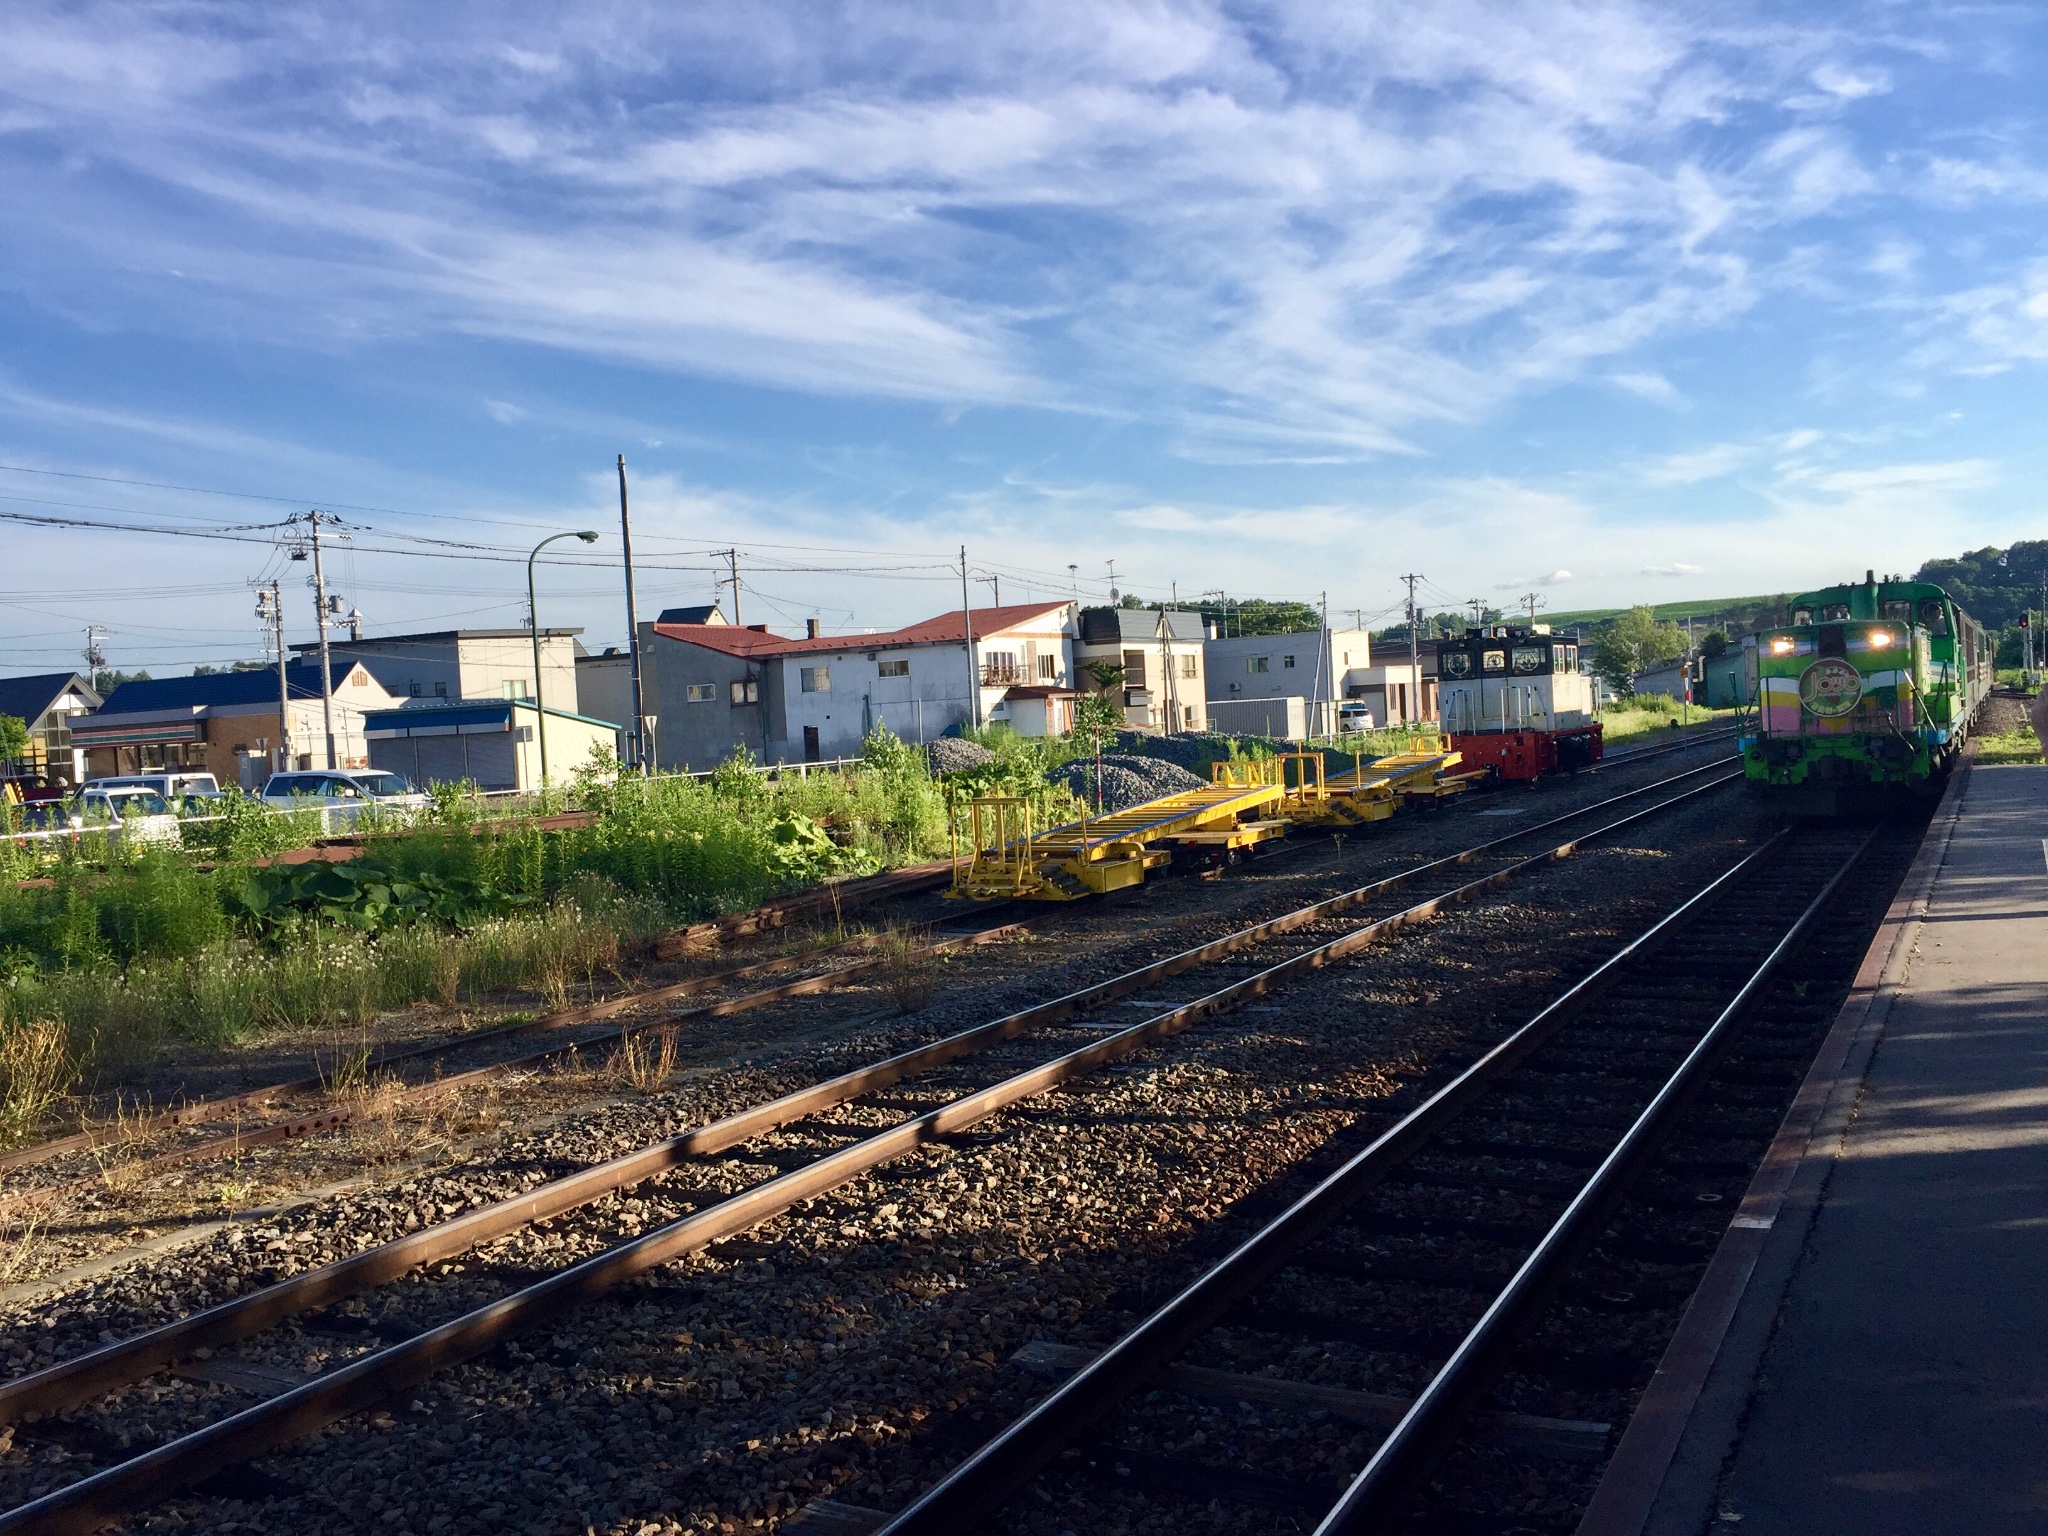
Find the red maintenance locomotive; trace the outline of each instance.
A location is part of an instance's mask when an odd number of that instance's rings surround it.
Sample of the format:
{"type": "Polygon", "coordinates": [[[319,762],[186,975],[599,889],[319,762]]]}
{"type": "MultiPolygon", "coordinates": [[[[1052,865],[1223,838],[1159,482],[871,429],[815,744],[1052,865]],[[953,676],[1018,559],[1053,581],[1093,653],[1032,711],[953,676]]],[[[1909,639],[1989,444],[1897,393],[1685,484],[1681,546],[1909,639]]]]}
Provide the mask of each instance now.
{"type": "Polygon", "coordinates": [[[1461,770],[1490,769],[1499,780],[1533,782],[1547,772],[1572,772],[1598,762],[1603,755],[1602,726],[1595,716],[1591,679],[1580,672],[1577,639],[1553,634],[1545,624],[1486,626],[1437,642],[1440,721],[1453,749],[1462,754],[1461,770]]]}

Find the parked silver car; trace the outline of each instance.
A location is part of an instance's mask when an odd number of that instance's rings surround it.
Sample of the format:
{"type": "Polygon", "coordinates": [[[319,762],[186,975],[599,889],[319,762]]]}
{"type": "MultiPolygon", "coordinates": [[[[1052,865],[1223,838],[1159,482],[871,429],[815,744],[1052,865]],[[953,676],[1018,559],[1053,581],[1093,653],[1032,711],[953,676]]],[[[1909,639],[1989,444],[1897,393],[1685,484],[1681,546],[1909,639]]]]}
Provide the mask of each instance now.
{"type": "Polygon", "coordinates": [[[403,820],[430,803],[429,798],[400,775],[380,770],[295,771],[273,774],[264,785],[259,796],[265,804],[281,811],[320,810],[322,831],[343,830],[353,826],[369,810],[403,820]]]}

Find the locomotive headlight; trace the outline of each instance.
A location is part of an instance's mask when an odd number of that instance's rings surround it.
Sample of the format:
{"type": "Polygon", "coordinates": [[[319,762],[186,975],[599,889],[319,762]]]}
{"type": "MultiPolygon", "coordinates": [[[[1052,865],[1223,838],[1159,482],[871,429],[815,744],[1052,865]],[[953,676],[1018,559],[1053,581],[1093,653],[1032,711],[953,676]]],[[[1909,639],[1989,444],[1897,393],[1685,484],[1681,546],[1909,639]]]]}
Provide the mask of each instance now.
{"type": "Polygon", "coordinates": [[[1893,638],[1888,632],[1880,630],[1871,632],[1868,637],[1869,646],[1874,649],[1881,649],[1888,648],[1892,643],[1893,638]]]}
{"type": "Polygon", "coordinates": [[[1795,642],[1790,638],[1780,637],[1773,639],[1770,643],[1770,650],[1773,655],[1784,655],[1789,654],[1795,649],[1795,642]]]}

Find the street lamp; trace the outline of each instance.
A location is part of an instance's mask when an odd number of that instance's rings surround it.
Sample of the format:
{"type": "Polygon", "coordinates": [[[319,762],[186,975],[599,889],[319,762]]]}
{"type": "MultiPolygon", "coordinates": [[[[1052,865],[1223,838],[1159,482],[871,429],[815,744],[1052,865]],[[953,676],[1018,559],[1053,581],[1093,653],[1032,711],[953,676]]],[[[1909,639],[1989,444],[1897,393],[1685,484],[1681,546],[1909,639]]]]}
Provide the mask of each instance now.
{"type": "Polygon", "coordinates": [[[596,542],[598,535],[594,530],[559,533],[548,537],[535,546],[529,556],[528,566],[529,588],[529,607],[535,675],[534,701],[536,708],[540,770],[539,786],[544,794],[548,781],[548,770],[540,638],[535,587],[534,563],[539,553],[549,544],[563,538],[574,537],[588,544],[596,542]]]}

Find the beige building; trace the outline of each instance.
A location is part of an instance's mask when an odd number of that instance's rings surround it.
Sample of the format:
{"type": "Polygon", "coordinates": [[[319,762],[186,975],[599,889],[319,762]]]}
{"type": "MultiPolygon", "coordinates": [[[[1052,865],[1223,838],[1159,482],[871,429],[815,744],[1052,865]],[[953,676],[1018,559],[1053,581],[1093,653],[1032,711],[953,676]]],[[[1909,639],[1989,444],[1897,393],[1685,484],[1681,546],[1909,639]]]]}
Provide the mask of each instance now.
{"type": "Polygon", "coordinates": [[[1075,661],[1076,686],[1116,700],[1130,728],[1167,732],[1197,731],[1207,729],[1205,645],[1206,631],[1200,614],[1192,611],[1105,607],[1080,609],[1075,661]]]}
{"type": "MultiPolygon", "coordinates": [[[[477,700],[437,706],[416,704],[372,712],[366,720],[370,767],[399,773],[416,785],[469,781],[482,790],[533,792],[541,786],[540,711],[526,700],[477,700]]],[[[558,787],[572,783],[576,772],[615,750],[618,732],[615,723],[549,707],[545,711],[547,782],[558,787]]]]}
{"type": "MultiPolygon", "coordinates": [[[[465,700],[535,698],[534,635],[526,629],[448,631],[328,642],[335,668],[360,661],[386,691],[398,698],[465,700]]],[[[576,711],[579,699],[577,669],[580,628],[544,629],[540,636],[542,698],[547,707],[576,711]]],[[[317,643],[293,646],[309,662],[317,661],[317,643]]]]}

